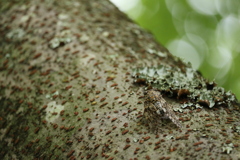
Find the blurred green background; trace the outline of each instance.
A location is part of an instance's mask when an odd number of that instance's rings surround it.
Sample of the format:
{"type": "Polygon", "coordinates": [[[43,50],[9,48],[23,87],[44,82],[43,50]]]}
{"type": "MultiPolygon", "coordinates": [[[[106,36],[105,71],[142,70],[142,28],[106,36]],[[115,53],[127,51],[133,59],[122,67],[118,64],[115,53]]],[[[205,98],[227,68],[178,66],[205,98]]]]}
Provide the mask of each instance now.
{"type": "Polygon", "coordinates": [[[156,39],[167,48],[169,49],[171,53],[184,59],[191,62],[193,67],[201,72],[205,78],[216,81],[218,85],[222,86],[227,90],[231,90],[240,100],[240,28],[240,0],[110,0],[119,7],[119,9],[128,14],[129,17],[136,21],[139,25],[153,33],[156,39]]]}

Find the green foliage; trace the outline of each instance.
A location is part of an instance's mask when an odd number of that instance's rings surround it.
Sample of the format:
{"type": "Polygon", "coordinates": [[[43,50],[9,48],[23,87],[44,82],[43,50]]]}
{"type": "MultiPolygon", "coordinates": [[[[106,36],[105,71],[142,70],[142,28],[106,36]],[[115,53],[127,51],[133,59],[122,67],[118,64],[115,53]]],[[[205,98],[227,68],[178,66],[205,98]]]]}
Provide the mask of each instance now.
{"type": "Polygon", "coordinates": [[[141,0],[137,6],[127,13],[143,27],[151,31],[155,35],[156,39],[170,50],[173,54],[181,57],[191,62],[195,69],[199,69],[205,77],[211,80],[216,80],[218,84],[224,87],[228,90],[232,90],[240,98],[239,82],[240,80],[240,75],[237,69],[240,67],[239,58],[240,49],[238,46],[240,34],[240,26],[238,5],[240,7],[240,1],[236,0],[212,2],[206,1],[184,1],[170,0],[166,1],[160,0],[141,0]]]}

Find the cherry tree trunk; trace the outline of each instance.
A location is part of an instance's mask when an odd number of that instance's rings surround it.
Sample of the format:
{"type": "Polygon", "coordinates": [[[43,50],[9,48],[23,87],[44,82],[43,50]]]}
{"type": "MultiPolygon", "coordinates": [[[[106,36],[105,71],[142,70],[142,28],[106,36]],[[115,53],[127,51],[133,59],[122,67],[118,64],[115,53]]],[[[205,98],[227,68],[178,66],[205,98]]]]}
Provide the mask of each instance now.
{"type": "Polygon", "coordinates": [[[215,84],[205,80],[196,72],[178,58],[171,55],[168,50],[155,41],[152,35],[142,29],[107,0],[25,0],[17,1],[1,0],[0,5],[0,121],[0,158],[5,159],[236,159],[240,157],[240,118],[239,107],[233,95],[219,88],[215,91],[215,84]],[[185,88],[177,87],[179,81],[190,75],[195,78],[181,82],[186,82],[185,88]],[[206,86],[207,99],[200,96],[205,94],[205,90],[199,91],[206,86]],[[197,83],[195,87],[190,87],[197,83]]]}

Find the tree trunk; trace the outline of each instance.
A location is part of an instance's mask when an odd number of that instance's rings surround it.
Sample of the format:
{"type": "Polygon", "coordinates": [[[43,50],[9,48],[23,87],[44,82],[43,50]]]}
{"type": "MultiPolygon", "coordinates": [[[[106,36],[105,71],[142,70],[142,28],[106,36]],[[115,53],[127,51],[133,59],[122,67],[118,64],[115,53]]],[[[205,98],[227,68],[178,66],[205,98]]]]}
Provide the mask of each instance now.
{"type": "MultiPolygon", "coordinates": [[[[157,79],[158,86],[153,85],[156,78],[151,78],[150,70],[158,71],[160,65],[164,70],[164,74],[186,73],[190,68],[173,56],[163,47],[156,42],[153,37],[130,20],[107,0],[31,0],[11,1],[0,1],[1,10],[0,15],[1,47],[0,54],[0,80],[1,84],[0,99],[1,108],[0,117],[0,156],[4,159],[131,159],[233,159],[239,158],[240,131],[239,106],[233,103],[235,99],[224,105],[218,105],[228,94],[223,92],[223,97],[215,96],[211,100],[200,99],[201,95],[189,99],[191,93],[190,89],[174,89],[175,81],[165,89],[161,87],[163,82],[157,79]],[[160,99],[166,108],[170,107],[172,111],[164,111],[170,120],[164,120],[159,116],[158,112],[146,104],[150,104],[155,108],[159,103],[147,93],[148,101],[144,100],[144,89],[149,90],[154,89],[157,93],[161,92],[164,98],[160,99]],[[160,127],[156,127],[150,118],[162,123],[160,127]],[[180,104],[191,101],[192,105],[185,108],[180,104]],[[172,121],[180,121],[182,128],[178,128],[172,121]],[[197,108],[198,103],[206,106],[197,108]],[[171,118],[171,114],[178,118],[171,118]],[[171,95],[171,99],[165,97],[171,95]],[[211,107],[211,103],[217,103],[211,107]]],[[[194,76],[212,90],[215,86],[204,80],[201,76],[194,72],[194,76]]],[[[193,88],[200,91],[202,86],[193,88]]],[[[174,75],[172,80],[176,80],[174,75]]]]}

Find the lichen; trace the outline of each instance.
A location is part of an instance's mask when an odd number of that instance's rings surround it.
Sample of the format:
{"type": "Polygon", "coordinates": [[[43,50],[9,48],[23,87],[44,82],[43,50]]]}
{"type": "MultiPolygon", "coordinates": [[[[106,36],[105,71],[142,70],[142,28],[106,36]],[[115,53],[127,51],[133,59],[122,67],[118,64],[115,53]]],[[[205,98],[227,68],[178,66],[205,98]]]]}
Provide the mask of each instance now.
{"type": "Polygon", "coordinates": [[[60,32],[59,35],[57,35],[52,39],[49,41],[50,48],[55,49],[62,45],[64,45],[71,42],[72,40],[72,36],[73,38],[71,31],[69,30],[64,30],[60,32]]]}
{"type": "Polygon", "coordinates": [[[234,147],[235,146],[231,143],[229,144],[224,144],[223,148],[222,146],[222,151],[228,154],[230,154],[234,147]]]}
{"type": "Polygon", "coordinates": [[[56,101],[51,101],[53,102],[49,102],[46,107],[47,107],[46,110],[46,118],[45,116],[46,121],[50,122],[54,122],[57,118],[59,118],[60,115],[59,115],[61,111],[65,110],[64,109],[64,107],[65,106],[56,104],[56,101]]]}
{"type": "Polygon", "coordinates": [[[20,29],[22,28],[19,28],[11,30],[9,33],[7,33],[6,37],[10,39],[21,39],[25,34],[24,30],[20,29]]]}
{"type": "Polygon", "coordinates": [[[236,126],[235,129],[235,130],[240,136],[240,126],[236,126]]]}
{"type": "Polygon", "coordinates": [[[188,106],[194,106],[192,105],[198,106],[195,108],[199,108],[199,104],[202,106],[207,106],[210,108],[220,105],[229,105],[236,101],[235,96],[229,91],[225,92],[224,88],[216,86],[214,82],[210,82],[201,77],[198,73],[189,66],[184,69],[163,65],[160,65],[156,67],[149,67],[137,68],[133,69],[133,73],[132,75],[136,83],[145,83],[148,87],[150,86],[159,90],[162,92],[167,92],[171,96],[176,96],[179,98],[183,97],[187,97],[189,100],[182,105],[182,109],[188,106]]]}

